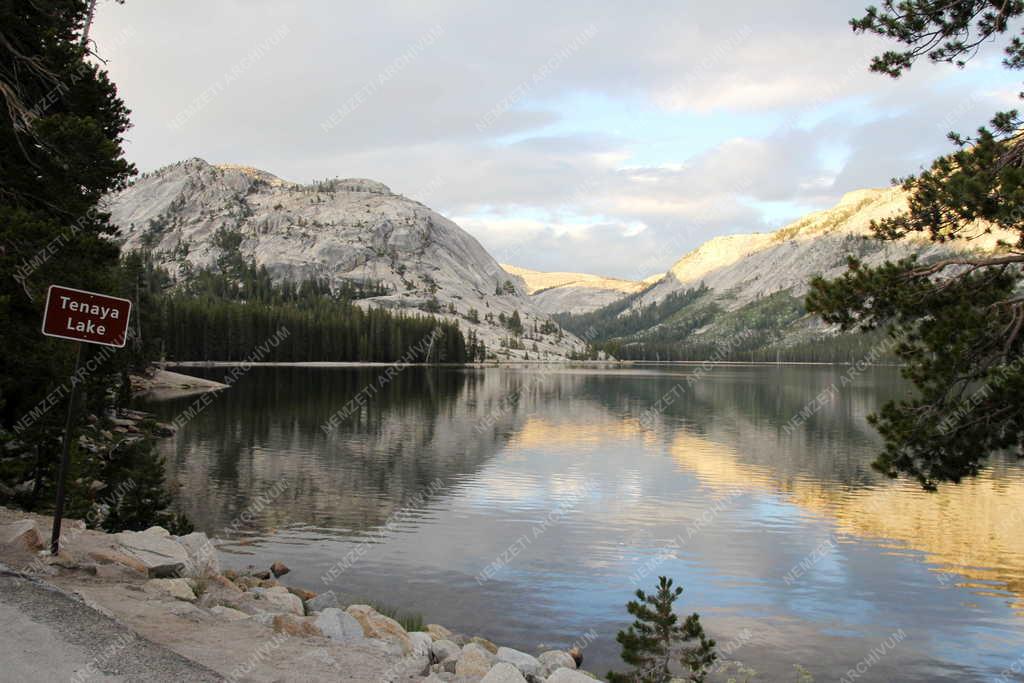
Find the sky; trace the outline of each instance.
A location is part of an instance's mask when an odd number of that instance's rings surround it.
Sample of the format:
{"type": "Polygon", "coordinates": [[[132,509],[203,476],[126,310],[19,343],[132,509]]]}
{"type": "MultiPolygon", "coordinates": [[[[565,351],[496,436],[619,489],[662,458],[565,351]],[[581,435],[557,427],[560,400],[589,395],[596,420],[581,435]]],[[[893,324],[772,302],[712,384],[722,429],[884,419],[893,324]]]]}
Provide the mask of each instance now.
{"type": "Polygon", "coordinates": [[[1000,66],[1000,46],[989,47],[963,69],[923,62],[899,80],[868,72],[869,58],[889,46],[877,38],[852,34],[847,21],[862,12],[867,0],[706,1],[518,0],[514,3],[474,0],[175,0],[100,1],[91,37],[133,115],[125,153],[144,172],[187,158],[251,165],[291,181],[370,177],[443,213],[471,233],[501,262],[544,271],[574,271],[637,279],[665,271],[679,257],[715,235],[769,230],[838,201],[847,191],[888,185],[893,177],[910,175],[950,148],[947,131],[972,132],[999,110],[1018,106],[1019,80],[1000,66]]]}

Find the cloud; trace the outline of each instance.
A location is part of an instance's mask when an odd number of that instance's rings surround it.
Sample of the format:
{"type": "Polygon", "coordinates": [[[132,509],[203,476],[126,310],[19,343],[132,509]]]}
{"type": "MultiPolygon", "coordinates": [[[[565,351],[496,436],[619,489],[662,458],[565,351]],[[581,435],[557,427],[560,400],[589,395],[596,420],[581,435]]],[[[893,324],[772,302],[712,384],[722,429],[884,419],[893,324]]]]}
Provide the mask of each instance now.
{"type": "Polygon", "coordinates": [[[867,60],[883,43],[851,33],[846,20],[863,11],[864,1],[768,3],[746,0],[728,4],[651,0],[642,10],[614,0],[553,3],[530,0],[509,4],[454,0],[357,2],[330,0],[181,0],[169,3],[101,3],[93,34],[102,50],[111,45],[109,71],[134,114],[126,150],[143,171],[191,156],[258,166],[287,179],[303,181],[333,177],[371,177],[461,220],[490,250],[505,249],[517,235],[518,265],[541,269],[589,271],[626,277],[637,276],[638,263],[664,270],[681,254],[716,234],[764,229],[776,220],[755,207],[766,205],[825,207],[851,188],[885,185],[892,176],[909,173],[948,147],[937,127],[973,129],[995,109],[1005,108],[1018,88],[993,59],[970,66],[966,72],[922,64],[900,82],[867,73],[867,60]]]}

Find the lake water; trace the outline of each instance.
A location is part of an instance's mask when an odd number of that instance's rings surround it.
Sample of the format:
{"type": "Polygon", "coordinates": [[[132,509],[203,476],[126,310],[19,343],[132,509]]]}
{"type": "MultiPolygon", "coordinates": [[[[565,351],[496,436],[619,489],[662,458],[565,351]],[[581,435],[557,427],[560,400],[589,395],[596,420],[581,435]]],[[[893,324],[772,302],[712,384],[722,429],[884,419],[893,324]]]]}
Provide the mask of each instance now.
{"type": "MultiPolygon", "coordinates": [[[[619,664],[615,633],[631,621],[623,606],[637,588],[652,588],[661,573],[685,586],[680,611],[698,611],[712,637],[767,680],[795,680],[793,664],[803,664],[818,681],[835,680],[860,664],[860,681],[996,680],[1010,666],[1024,667],[1024,469],[1011,459],[996,459],[979,478],[926,495],[913,482],[884,480],[869,468],[880,442],[864,418],[884,401],[908,391],[895,370],[882,367],[859,374],[846,368],[772,366],[597,368],[566,368],[406,369],[381,388],[382,368],[255,368],[218,396],[162,446],[181,506],[200,530],[239,541],[224,548],[223,563],[236,567],[282,560],[292,569],[286,582],[318,591],[334,589],[344,600],[396,606],[458,631],[529,651],[587,640],[584,667],[600,674],[619,664]],[[321,429],[333,413],[355,409],[336,429],[321,429]]],[[[144,405],[169,421],[195,399],[179,399],[144,405]]],[[[189,369],[189,373],[218,378],[225,370],[189,369]]]]}

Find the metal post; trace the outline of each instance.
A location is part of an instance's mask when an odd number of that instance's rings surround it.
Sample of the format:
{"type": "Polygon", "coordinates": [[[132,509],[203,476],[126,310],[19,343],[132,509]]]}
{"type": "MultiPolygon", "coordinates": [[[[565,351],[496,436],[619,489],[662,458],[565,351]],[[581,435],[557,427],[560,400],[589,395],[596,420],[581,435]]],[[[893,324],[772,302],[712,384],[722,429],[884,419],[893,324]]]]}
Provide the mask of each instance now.
{"type": "Polygon", "coordinates": [[[72,377],[64,433],[62,452],[58,476],[56,505],[54,514],[51,541],[51,555],[56,556],[59,551],[59,541],[66,494],[65,483],[69,467],[70,453],[70,442],[72,434],[72,424],[75,406],[77,401],[79,380],[78,376],[82,358],[83,343],[78,341],[78,346],[75,367],[72,377]]]}

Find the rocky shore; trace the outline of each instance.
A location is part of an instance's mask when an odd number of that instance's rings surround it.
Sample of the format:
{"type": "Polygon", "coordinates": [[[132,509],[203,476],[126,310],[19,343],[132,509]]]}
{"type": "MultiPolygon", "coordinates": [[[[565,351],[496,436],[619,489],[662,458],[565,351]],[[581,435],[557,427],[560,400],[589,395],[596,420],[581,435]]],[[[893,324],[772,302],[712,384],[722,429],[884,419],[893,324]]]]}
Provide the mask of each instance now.
{"type": "Polygon", "coordinates": [[[50,529],[47,518],[0,507],[0,561],[27,577],[35,576],[80,596],[88,605],[135,628],[145,637],[208,667],[232,681],[290,680],[447,681],[462,683],[585,683],[596,678],[580,668],[582,649],[552,650],[532,654],[496,645],[482,636],[469,636],[437,624],[427,624],[420,630],[407,630],[397,621],[367,604],[344,604],[334,592],[316,593],[286,583],[288,568],[281,563],[240,572],[220,569],[215,542],[199,532],[175,537],[161,527],[112,534],[86,529],[82,522],[66,521],[59,555],[53,558],[46,549],[50,529]]]}

